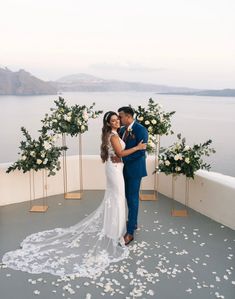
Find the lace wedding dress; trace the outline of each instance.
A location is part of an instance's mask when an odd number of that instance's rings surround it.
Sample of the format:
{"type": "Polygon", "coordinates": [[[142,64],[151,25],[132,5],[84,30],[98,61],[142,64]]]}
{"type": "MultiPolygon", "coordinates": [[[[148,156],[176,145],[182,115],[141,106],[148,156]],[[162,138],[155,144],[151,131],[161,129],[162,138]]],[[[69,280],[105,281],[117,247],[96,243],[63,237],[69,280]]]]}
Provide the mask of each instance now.
{"type": "MultiPolygon", "coordinates": [[[[123,172],[123,163],[112,163],[110,156],[114,154],[109,140],[109,160],[105,162],[106,182],[106,191],[102,202],[96,210],[81,221],[74,225],[67,228],[59,228],[38,232],[27,236],[20,244],[21,249],[5,253],[1,261],[10,268],[25,271],[31,273],[40,273],[45,272],[60,276],[66,276],[75,275],[78,277],[89,277],[93,278],[100,275],[105,268],[112,262],[117,262],[127,257],[129,253],[128,249],[124,244],[123,236],[125,232],[126,224],[126,211],[123,172]]],[[[123,150],[125,147],[125,143],[120,139],[123,150]]],[[[117,134],[115,131],[110,134],[117,134]]]]}

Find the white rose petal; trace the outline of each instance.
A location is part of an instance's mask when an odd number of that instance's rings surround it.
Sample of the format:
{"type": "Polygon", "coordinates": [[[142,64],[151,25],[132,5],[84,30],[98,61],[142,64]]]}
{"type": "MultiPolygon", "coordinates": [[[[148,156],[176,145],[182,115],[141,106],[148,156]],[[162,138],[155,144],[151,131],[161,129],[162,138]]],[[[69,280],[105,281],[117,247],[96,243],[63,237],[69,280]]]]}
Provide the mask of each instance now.
{"type": "Polygon", "coordinates": [[[39,290],[35,290],[34,293],[35,295],[39,295],[40,293],[40,291],[39,290]]]}

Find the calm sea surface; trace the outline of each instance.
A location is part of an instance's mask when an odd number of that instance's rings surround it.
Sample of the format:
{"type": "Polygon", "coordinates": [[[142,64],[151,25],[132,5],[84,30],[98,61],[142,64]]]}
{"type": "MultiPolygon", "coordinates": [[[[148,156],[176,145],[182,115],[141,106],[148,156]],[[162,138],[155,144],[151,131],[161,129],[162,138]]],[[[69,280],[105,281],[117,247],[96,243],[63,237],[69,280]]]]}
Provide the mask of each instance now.
{"type": "MultiPolygon", "coordinates": [[[[225,174],[235,176],[235,98],[164,95],[158,95],[153,93],[139,92],[77,92],[61,94],[69,104],[84,104],[89,105],[95,102],[97,110],[116,110],[121,106],[130,104],[134,106],[141,105],[145,106],[150,97],[163,105],[166,111],[170,111],[175,110],[176,112],[172,119],[172,125],[175,135],[162,137],[161,142],[161,146],[168,146],[176,140],[176,134],[181,132],[186,138],[188,144],[202,142],[212,138],[213,146],[217,152],[206,160],[213,166],[211,170],[225,174]]],[[[59,97],[47,95],[45,96],[0,96],[0,107],[1,115],[0,122],[1,126],[0,135],[0,163],[16,161],[19,144],[22,137],[20,130],[20,126],[25,126],[35,138],[37,135],[37,131],[41,126],[41,120],[45,113],[49,112],[49,108],[54,106],[53,101],[59,97]]],[[[83,153],[88,155],[99,154],[100,138],[102,122],[102,116],[98,119],[90,121],[89,131],[83,135],[83,153]]],[[[77,154],[77,143],[75,139],[70,139],[68,142],[69,149],[68,154],[77,154]]]]}

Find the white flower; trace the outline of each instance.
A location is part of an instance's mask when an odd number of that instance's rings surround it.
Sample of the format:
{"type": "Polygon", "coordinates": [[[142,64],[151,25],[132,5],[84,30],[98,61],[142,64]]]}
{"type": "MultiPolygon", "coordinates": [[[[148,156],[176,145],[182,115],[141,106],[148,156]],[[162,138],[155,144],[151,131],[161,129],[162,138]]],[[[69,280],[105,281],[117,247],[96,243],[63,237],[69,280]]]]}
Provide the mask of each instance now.
{"type": "Polygon", "coordinates": [[[154,118],[151,122],[154,126],[157,122],[154,118]]]}
{"type": "Polygon", "coordinates": [[[46,157],[45,156],[45,152],[42,152],[41,155],[42,158],[46,157]]]}
{"type": "Polygon", "coordinates": [[[186,159],[185,157],[185,161],[188,165],[190,163],[190,159],[187,157],[186,159]]]}
{"type": "Polygon", "coordinates": [[[51,148],[51,144],[48,142],[46,141],[45,140],[43,145],[46,150],[50,149],[51,148]]]}
{"type": "Polygon", "coordinates": [[[81,127],[82,132],[83,131],[85,130],[85,126],[83,124],[81,127]]]}
{"type": "Polygon", "coordinates": [[[148,129],[149,132],[152,132],[153,129],[151,125],[148,129]]]}
{"type": "Polygon", "coordinates": [[[143,117],[142,116],[138,116],[138,118],[136,118],[140,121],[143,121],[143,117]]]}
{"type": "Polygon", "coordinates": [[[33,151],[31,151],[30,154],[32,157],[35,157],[35,152],[33,151]]]}
{"type": "Polygon", "coordinates": [[[178,166],[176,167],[175,168],[176,171],[180,171],[181,169],[182,168],[178,166]]]}
{"type": "Polygon", "coordinates": [[[37,159],[36,163],[39,165],[43,162],[42,161],[41,159],[37,159]]]}
{"type": "Polygon", "coordinates": [[[24,154],[22,157],[22,160],[26,160],[26,156],[24,154]]]}
{"type": "Polygon", "coordinates": [[[184,149],[184,150],[188,151],[190,148],[190,146],[186,145],[184,149]]]}
{"type": "Polygon", "coordinates": [[[83,118],[86,122],[89,118],[89,117],[86,107],[83,112],[83,118]]]}
{"type": "Polygon", "coordinates": [[[176,161],[180,159],[179,153],[178,155],[177,153],[174,157],[175,162],[176,161]]]}
{"type": "Polygon", "coordinates": [[[57,119],[54,119],[51,121],[56,123],[57,121],[57,119]]]}
{"type": "Polygon", "coordinates": [[[72,112],[69,112],[67,114],[70,118],[72,114],[72,112]]]}
{"type": "Polygon", "coordinates": [[[146,125],[149,125],[150,123],[147,119],[145,122],[146,125]]]}
{"type": "Polygon", "coordinates": [[[44,165],[47,164],[48,160],[47,157],[43,162],[44,165]]]}
{"type": "Polygon", "coordinates": [[[149,141],[148,143],[151,148],[154,148],[155,147],[155,143],[153,141],[149,141]]]}
{"type": "Polygon", "coordinates": [[[166,166],[169,166],[170,165],[170,161],[168,160],[166,160],[165,163],[166,166]]]}
{"type": "Polygon", "coordinates": [[[71,121],[71,116],[65,115],[64,114],[64,119],[69,122],[71,121]]]}

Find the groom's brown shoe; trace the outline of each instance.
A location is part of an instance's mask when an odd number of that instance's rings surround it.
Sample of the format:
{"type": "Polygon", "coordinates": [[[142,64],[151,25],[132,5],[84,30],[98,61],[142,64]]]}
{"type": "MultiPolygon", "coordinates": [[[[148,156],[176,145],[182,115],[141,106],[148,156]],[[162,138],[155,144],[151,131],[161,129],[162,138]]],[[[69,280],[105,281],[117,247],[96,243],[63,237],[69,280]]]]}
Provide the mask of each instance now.
{"type": "Polygon", "coordinates": [[[126,233],[124,237],[125,245],[128,245],[131,241],[135,240],[134,239],[133,235],[126,233]]]}

